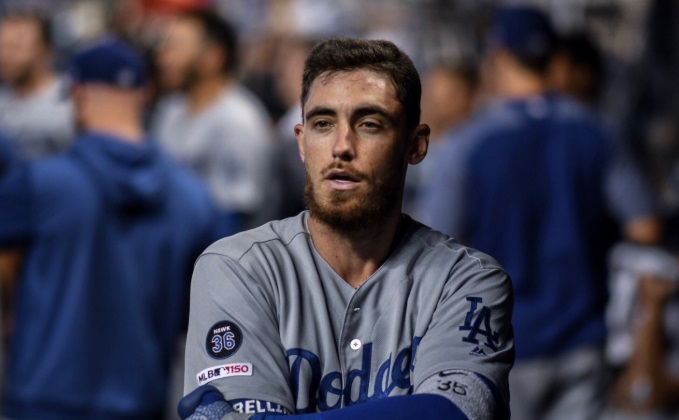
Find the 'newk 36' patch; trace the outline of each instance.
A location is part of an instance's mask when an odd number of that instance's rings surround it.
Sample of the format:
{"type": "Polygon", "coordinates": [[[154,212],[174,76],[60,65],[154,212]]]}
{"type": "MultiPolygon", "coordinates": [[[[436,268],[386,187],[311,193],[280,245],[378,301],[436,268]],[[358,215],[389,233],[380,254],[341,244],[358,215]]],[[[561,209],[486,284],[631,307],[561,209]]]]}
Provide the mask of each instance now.
{"type": "Polygon", "coordinates": [[[206,350],[211,357],[218,359],[222,359],[227,358],[237,352],[243,341],[243,336],[241,331],[237,324],[231,321],[220,321],[213,325],[207,333],[206,342],[206,350]]]}

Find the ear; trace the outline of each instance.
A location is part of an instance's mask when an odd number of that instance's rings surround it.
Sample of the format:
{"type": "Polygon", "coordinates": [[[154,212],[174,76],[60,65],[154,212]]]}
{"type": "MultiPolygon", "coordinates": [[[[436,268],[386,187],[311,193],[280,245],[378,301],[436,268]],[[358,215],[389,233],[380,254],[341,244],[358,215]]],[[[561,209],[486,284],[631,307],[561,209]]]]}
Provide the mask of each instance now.
{"type": "Polygon", "coordinates": [[[303,163],[305,160],[304,137],[304,128],[303,124],[296,124],[294,128],[294,131],[297,142],[299,154],[302,161],[303,163]]]}
{"type": "Polygon", "coordinates": [[[407,162],[410,164],[415,165],[421,162],[426,156],[428,149],[430,131],[430,127],[426,124],[420,124],[415,129],[410,142],[410,148],[407,155],[407,162]]]}

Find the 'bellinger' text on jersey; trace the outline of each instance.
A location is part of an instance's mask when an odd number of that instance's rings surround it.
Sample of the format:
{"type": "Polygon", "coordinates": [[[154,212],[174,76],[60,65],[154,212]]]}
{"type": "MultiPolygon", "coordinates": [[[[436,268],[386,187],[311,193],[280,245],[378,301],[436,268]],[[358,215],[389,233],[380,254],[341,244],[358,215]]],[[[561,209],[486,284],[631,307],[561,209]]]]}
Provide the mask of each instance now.
{"type": "Polygon", "coordinates": [[[484,254],[461,245],[451,238],[403,216],[399,242],[381,267],[357,289],[348,285],[315,250],[307,225],[308,212],[304,212],[293,218],[269,223],[259,228],[224,239],[209,247],[197,261],[193,277],[185,375],[185,393],[207,383],[218,388],[227,400],[257,400],[280,406],[282,411],[301,413],[335,409],[376,398],[413,393],[428,377],[450,369],[459,369],[474,372],[491,381],[507,405],[509,396],[506,378],[514,360],[513,335],[511,327],[512,293],[508,276],[496,261],[484,254]]]}

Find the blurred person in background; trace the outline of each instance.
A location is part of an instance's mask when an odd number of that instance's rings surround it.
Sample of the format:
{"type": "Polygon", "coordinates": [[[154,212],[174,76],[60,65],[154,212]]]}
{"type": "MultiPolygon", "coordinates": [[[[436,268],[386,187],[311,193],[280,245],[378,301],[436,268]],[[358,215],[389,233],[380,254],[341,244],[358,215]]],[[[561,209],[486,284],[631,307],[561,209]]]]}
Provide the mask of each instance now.
{"type": "Polygon", "coordinates": [[[7,390],[2,413],[10,418],[159,418],[164,408],[170,359],[185,316],[186,293],[193,260],[210,240],[215,217],[208,194],[203,185],[162,154],[155,143],[147,138],[141,125],[146,77],[141,58],[130,47],[108,38],[76,54],[71,63],[72,86],[71,91],[79,133],[70,151],[57,157],[11,165],[0,179],[0,246],[24,246],[26,256],[15,285],[14,323],[7,360],[7,390]]]}
{"type": "Polygon", "coordinates": [[[644,247],[630,243],[620,243],[615,246],[610,255],[610,282],[611,293],[607,314],[609,333],[606,350],[608,362],[616,369],[611,391],[611,405],[606,418],[621,420],[634,419],[676,419],[679,413],[679,326],[676,322],[679,312],[679,300],[676,292],[679,281],[679,262],[675,254],[658,247],[644,247]]]}
{"type": "Polygon", "coordinates": [[[423,95],[422,114],[430,120],[431,138],[435,142],[442,138],[445,132],[465,121],[471,115],[475,105],[477,89],[479,84],[479,77],[478,70],[472,61],[453,63],[441,62],[431,67],[424,76],[423,83],[423,95]]]}
{"type": "Polygon", "coordinates": [[[258,225],[274,217],[277,206],[268,199],[273,191],[272,179],[272,142],[271,123],[265,110],[257,98],[236,80],[237,55],[237,38],[233,28],[223,19],[212,11],[201,9],[179,13],[168,27],[166,35],[157,52],[157,68],[160,88],[169,94],[159,103],[153,125],[155,136],[165,150],[179,162],[190,169],[206,183],[221,213],[217,237],[227,236],[242,229],[258,225]]]}
{"type": "MultiPolygon", "coordinates": [[[[470,61],[452,62],[448,63],[442,61],[432,66],[425,75],[422,82],[422,120],[430,122],[431,133],[429,145],[430,156],[436,156],[440,141],[444,138],[454,141],[454,131],[471,116],[476,103],[479,84],[479,76],[477,67],[470,61]]],[[[415,214],[417,210],[417,202],[422,193],[426,190],[428,183],[435,174],[432,173],[434,158],[426,159],[419,165],[413,167],[407,172],[404,194],[403,211],[408,214],[415,214]]]]}
{"type": "Polygon", "coordinates": [[[590,106],[596,106],[600,95],[604,73],[603,60],[600,51],[591,38],[583,32],[560,37],[558,41],[547,72],[548,85],[553,89],[568,95],[590,106]]]}
{"type": "Polygon", "coordinates": [[[314,43],[312,39],[300,35],[282,38],[275,59],[275,83],[279,97],[288,109],[276,125],[275,130],[277,138],[276,146],[280,186],[282,192],[280,218],[292,217],[305,209],[304,198],[305,172],[303,163],[300,161],[296,138],[294,132],[294,126],[302,122],[302,109],[300,103],[300,99],[302,91],[300,82],[303,74],[304,63],[314,43]]]}
{"type": "Polygon", "coordinates": [[[677,292],[679,281],[679,248],[677,240],[677,223],[679,212],[679,164],[679,126],[676,112],[670,109],[649,119],[642,135],[645,154],[645,167],[652,177],[663,223],[662,240],[654,246],[641,246],[624,242],[616,245],[609,257],[611,271],[609,280],[610,298],[607,313],[609,332],[606,350],[607,360],[615,369],[609,418],[622,420],[633,419],[675,419],[679,417],[679,325],[676,321],[679,317],[679,296],[677,292]]]}
{"type": "Polygon", "coordinates": [[[14,141],[18,157],[29,159],[47,156],[63,151],[71,144],[74,131],[71,105],[63,79],[56,75],[53,68],[53,52],[51,23],[47,18],[32,12],[16,11],[0,17],[0,80],[5,84],[0,90],[0,127],[14,141]]]}
{"type": "Polygon", "coordinates": [[[14,159],[14,148],[9,138],[4,135],[0,133],[0,176],[10,165],[14,159]]]}
{"type": "Polygon", "coordinates": [[[518,7],[500,9],[493,20],[489,36],[491,45],[488,54],[496,100],[458,131],[455,140],[443,143],[438,152],[434,178],[419,207],[423,222],[497,258],[513,279],[515,302],[513,317],[516,342],[516,364],[510,375],[511,410],[514,417],[520,419],[597,419],[604,409],[607,373],[604,362],[606,284],[605,255],[615,233],[609,226],[609,208],[629,239],[644,243],[654,243],[658,235],[653,198],[638,174],[613,163],[616,151],[591,110],[564,96],[549,92],[547,72],[554,46],[554,37],[550,22],[536,9],[518,7]]]}

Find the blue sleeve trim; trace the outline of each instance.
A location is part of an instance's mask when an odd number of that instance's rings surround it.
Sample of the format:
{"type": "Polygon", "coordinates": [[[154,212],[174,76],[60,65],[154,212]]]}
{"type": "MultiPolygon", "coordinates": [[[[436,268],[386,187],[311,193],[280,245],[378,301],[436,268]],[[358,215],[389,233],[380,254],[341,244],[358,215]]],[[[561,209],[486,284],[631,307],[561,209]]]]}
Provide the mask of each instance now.
{"type": "Polygon", "coordinates": [[[233,411],[231,407],[225,400],[220,391],[216,388],[210,385],[204,385],[199,387],[181,399],[178,405],[178,414],[184,420],[199,415],[206,420],[220,420],[226,414],[233,411]]]}
{"type": "Polygon", "coordinates": [[[178,413],[182,419],[220,420],[224,415],[232,412],[236,412],[248,414],[289,414],[288,410],[280,404],[273,403],[266,401],[250,399],[239,399],[226,401],[220,391],[212,385],[203,385],[185,396],[179,403],[178,408],[178,413]]]}
{"type": "Polygon", "coordinates": [[[252,416],[252,420],[351,420],[359,418],[372,419],[381,419],[404,420],[414,419],[423,420],[445,419],[454,420],[469,420],[459,408],[448,399],[439,395],[427,394],[418,394],[385,398],[351,406],[344,409],[328,411],[320,413],[286,416],[264,414],[252,416]]]}

